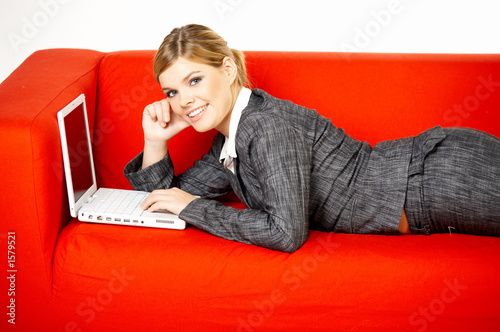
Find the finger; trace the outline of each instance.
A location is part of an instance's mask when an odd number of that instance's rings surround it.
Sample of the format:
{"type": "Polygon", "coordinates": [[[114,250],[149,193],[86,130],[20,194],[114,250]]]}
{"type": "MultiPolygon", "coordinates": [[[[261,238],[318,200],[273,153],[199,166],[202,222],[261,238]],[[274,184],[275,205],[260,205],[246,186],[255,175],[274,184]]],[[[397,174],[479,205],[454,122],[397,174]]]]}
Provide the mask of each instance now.
{"type": "Polygon", "coordinates": [[[164,203],[166,202],[160,201],[159,201],[150,206],[147,210],[149,212],[155,212],[159,210],[167,210],[168,212],[167,204],[164,203]]]}
{"type": "Polygon", "coordinates": [[[166,190],[155,190],[146,197],[140,205],[140,207],[144,210],[148,209],[155,204],[161,200],[168,198],[168,194],[166,190]]]}
{"type": "Polygon", "coordinates": [[[140,207],[144,210],[150,209],[149,208],[150,206],[155,203],[155,201],[151,194],[150,194],[141,202],[140,207]]]}
{"type": "Polygon", "coordinates": [[[165,123],[169,123],[171,119],[171,108],[169,103],[167,99],[166,98],[160,101],[162,113],[162,118],[165,123]]]}
{"type": "Polygon", "coordinates": [[[154,104],[147,105],[144,110],[144,114],[145,116],[149,116],[153,122],[155,122],[157,121],[155,109],[155,103],[152,103],[154,104]]]}
{"type": "Polygon", "coordinates": [[[141,209],[145,210],[149,208],[153,203],[153,201],[151,197],[151,194],[149,194],[140,204],[141,209]]]}
{"type": "Polygon", "coordinates": [[[163,106],[161,100],[160,102],[156,102],[154,103],[155,121],[158,121],[161,127],[166,127],[167,122],[164,120],[163,111],[163,106]]]}

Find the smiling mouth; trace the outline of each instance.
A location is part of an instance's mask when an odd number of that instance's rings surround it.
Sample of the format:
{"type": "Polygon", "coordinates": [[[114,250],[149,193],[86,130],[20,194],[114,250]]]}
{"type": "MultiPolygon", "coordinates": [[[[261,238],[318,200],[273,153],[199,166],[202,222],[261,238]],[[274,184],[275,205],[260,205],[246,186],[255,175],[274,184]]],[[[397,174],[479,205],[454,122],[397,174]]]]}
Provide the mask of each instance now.
{"type": "Polygon", "coordinates": [[[205,111],[208,106],[208,104],[205,105],[196,109],[188,114],[189,119],[190,118],[193,118],[198,115],[205,111]]]}

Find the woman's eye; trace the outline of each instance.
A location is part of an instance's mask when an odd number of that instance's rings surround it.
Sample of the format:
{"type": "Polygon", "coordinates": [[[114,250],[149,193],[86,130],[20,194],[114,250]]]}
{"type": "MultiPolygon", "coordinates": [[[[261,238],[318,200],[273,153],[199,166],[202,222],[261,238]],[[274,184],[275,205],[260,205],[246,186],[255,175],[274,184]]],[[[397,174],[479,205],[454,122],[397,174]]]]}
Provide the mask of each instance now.
{"type": "Polygon", "coordinates": [[[192,86],[198,84],[201,80],[201,78],[196,77],[198,78],[194,78],[190,80],[189,84],[192,86]]]}
{"type": "Polygon", "coordinates": [[[167,98],[171,98],[175,96],[177,92],[175,90],[171,90],[166,93],[167,98]]]}

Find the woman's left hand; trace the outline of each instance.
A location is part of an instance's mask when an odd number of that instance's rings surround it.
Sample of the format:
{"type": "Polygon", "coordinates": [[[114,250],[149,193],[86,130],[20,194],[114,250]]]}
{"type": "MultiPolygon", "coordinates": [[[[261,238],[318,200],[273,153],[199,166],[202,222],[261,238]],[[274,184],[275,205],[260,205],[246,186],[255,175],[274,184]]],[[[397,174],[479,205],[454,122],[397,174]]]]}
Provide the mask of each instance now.
{"type": "Polygon", "coordinates": [[[167,210],[177,215],[191,202],[196,199],[196,197],[178,188],[167,189],[157,190],[153,191],[141,204],[141,208],[150,212],[153,212],[159,210],[167,210]]]}

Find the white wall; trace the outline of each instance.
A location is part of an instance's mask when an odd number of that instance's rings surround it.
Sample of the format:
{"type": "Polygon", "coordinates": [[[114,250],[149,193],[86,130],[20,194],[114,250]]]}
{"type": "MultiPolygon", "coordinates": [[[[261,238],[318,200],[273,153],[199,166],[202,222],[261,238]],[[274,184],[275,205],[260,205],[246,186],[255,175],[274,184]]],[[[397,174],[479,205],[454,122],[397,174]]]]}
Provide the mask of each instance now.
{"type": "Polygon", "coordinates": [[[156,49],[172,28],[189,23],[200,23],[209,26],[225,38],[231,47],[246,50],[343,51],[380,52],[457,53],[500,53],[500,0],[300,0],[119,0],[0,0],[0,81],[6,78],[28,55],[39,49],[64,47],[93,49],[103,51],[111,51],[129,49],[156,49]]]}

